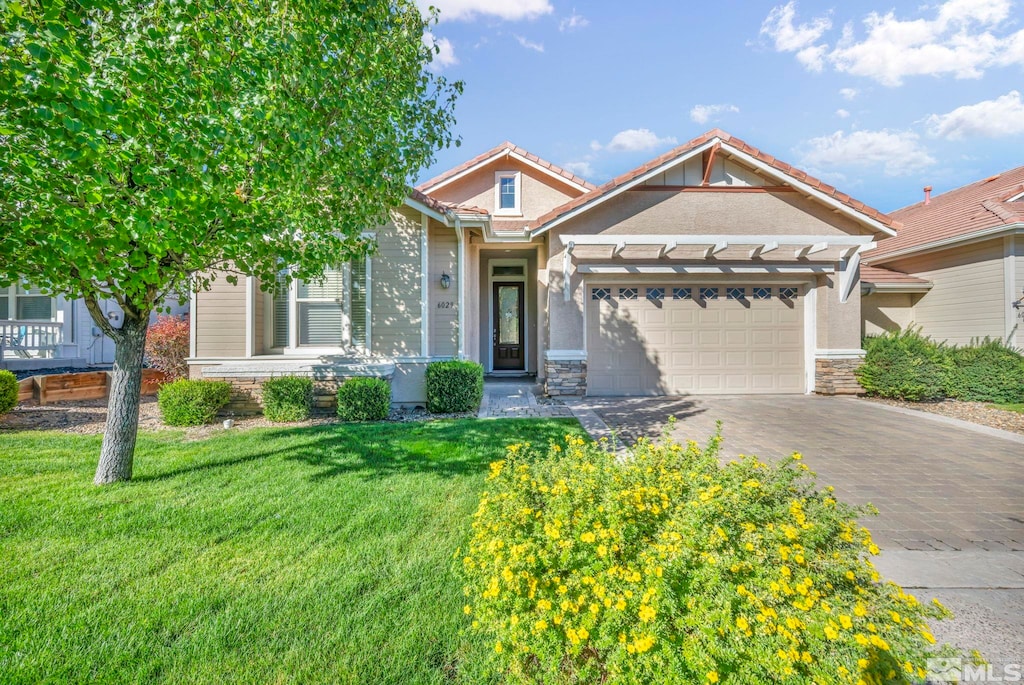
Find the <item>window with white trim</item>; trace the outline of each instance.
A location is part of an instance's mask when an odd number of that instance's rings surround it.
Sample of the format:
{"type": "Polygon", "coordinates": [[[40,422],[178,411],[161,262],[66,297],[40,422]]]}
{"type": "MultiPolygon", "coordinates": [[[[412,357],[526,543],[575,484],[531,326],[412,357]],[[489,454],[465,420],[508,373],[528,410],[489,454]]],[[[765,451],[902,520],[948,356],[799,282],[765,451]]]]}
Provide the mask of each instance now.
{"type": "Polygon", "coordinates": [[[495,215],[521,215],[521,173],[516,171],[502,172],[495,173],[495,215]]]}
{"type": "Polygon", "coordinates": [[[284,276],[280,277],[272,294],[271,345],[276,348],[342,349],[347,348],[369,349],[369,290],[370,262],[367,258],[326,269],[321,279],[297,280],[286,285],[284,276]]]}
{"type": "Polygon", "coordinates": [[[23,284],[19,284],[0,289],[0,320],[53,321],[55,317],[55,299],[42,294],[38,289],[23,284]]]}

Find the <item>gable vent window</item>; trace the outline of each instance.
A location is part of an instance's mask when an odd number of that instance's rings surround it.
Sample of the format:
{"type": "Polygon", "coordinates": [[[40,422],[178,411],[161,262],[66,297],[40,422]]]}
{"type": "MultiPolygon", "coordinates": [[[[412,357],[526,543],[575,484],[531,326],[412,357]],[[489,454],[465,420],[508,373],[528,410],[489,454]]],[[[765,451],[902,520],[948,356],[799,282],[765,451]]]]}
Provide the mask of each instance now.
{"type": "Polygon", "coordinates": [[[663,300],[664,296],[664,288],[658,287],[654,288],[646,288],[646,295],[647,299],[653,302],[657,302],[663,300]]]}
{"type": "Polygon", "coordinates": [[[767,300],[771,298],[771,288],[765,287],[755,287],[753,290],[753,300],[767,300]]]}
{"type": "Polygon", "coordinates": [[[692,292],[691,288],[685,287],[687,288],[678,287],[673,289],[673,300],[692,300],[692,292]]]}
{"type": "Polygon", "coordinates": [[[370,310],[369,279],[370,264],[368,258],[326,269],[321,279],[299,280],[287,286],[284,275],[280,276],[272,294],[269,339],[274,348],[292,349],[297,348],[334,350],[356,348],[366,351],[369,347],[370,310]]]}
{"type": "Polygon", "coordinates": [[[699,293],[700,291],[700,298],[703,300],[718,300],[718,289],[714,287],[701,287],[699,293]]]}
{"type": "Polygon", "coordinates": [[[619,298],[626,300],[636,300],[638,295],[637,288],[629,287],[625,288],[619,288],[619,298]]]}

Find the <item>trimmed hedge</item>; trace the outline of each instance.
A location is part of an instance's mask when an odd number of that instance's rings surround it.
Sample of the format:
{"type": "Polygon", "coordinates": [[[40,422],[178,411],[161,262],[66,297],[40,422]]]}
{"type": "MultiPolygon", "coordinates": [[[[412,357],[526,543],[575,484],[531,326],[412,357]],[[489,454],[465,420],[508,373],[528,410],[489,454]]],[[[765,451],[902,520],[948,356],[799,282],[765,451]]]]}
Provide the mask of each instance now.
{"type": "Polygon", "coordinates": [[[0,370],[0,415],[5,414],[16,406],[18,394],[18,382],[14,374],[9,371],[4,370],[0,370]]]}
{"type": "Polygon", "coordinates": [[[427,410],[434,413],[476,412],[479,408],[483,397],[483,367],[479,364],[468,361],[431,362],[427,367],[426,378],[427,410]]]}
{"type": "Polygon", "coordinates": [[[285,376],[267,379],[262,385],[262,395],[264,410],[264,416],[269,420],[275,422],[289,422],[302,421],[309,418],[313,400],[313,382],[311,378],[296,376],[285,376]]]}
{"type": "Polygon", "coordinates": [[[346,380],[339,388],[337,394],[337,415],[343,421],[376,421],[386,419],[390,411],[391,399],[391,388],[389,382],[381,378],[359,377],[346,380]]]}
{"type": "Polygon", "coordinates": [[[918,329],[910,328],[904,331],[895,331],[865,340],[866,358],[855,374],[867,393],[883,397],[919,401],[939,399],[944,396],[944,350],[928,337],[921,335],[918,329]]]}
{"type": "Polygon", "coordinates": [[[158,404],[165,424],[172,426],[196,426],[210,423],[221,409],[229,403],[232,388],[228,382],[218,381],[181,379],[162,386],[158,392],[158,404]]]}
{"type": "Polygon", "coordinates": [[[945,382],[945,391],[948,396],[961,400],[1012,403],[1024,402],[1024,357],[999,341],[987,339],[968,347],[951,348],[948,352],[949,362],[945,382]]]}

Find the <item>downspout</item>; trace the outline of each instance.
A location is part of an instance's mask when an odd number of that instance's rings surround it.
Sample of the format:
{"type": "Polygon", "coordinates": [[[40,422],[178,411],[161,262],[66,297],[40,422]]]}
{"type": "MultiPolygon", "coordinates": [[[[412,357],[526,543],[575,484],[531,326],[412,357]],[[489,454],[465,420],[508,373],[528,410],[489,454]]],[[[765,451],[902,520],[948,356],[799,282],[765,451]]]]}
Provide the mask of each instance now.
{"type": "Polygon", "coordinates": [[[454,226],[458,243],[458,254],[457,275],[459,292],[458,293],[458,359],[465,359],[465,336],[466,330],[465,323],[466,305],[465,307],[466,289],[465,275],[466,271],[465,260],[466,262],[465,236],[461,221],[458,215],[453,212],[454,226]]]}
{"type": "Polygon", "coordinates": [[[563,279],[563,295],[565,303],[571,301],[571,280],[569,274],[572,258],[572,253],[575,247],[575,242],[570,241],[566,247],[563,257],[563,267],[562,271],[563,279]]]}

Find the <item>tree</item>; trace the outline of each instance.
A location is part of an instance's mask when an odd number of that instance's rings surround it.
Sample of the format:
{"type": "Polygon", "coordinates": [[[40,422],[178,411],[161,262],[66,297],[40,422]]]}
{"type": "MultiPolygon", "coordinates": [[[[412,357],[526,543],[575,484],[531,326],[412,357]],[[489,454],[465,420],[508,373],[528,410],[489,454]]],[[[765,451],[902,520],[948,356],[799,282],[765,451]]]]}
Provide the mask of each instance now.
{"type": "Polygon", "coordinates": [[[424,30],[434,17],[423,18],[412,0],[325,1],[319,0],[0,0],[0,284],[24,279],[47,292],[85,299],[96,325],[115,340],[116,349],[106,428],[95,483],[106,483],[131,478],[146,328],[151,313],[172,293],[209,287],[216,266],[229,265],[231,273],[253,275],[270,284],[285,264],[296,278],[315,278],[328,265],[355,257],[372,248],[360,236],[365,228],[380,224],[405,195],[410,179],[452,141],[453,106],[462,84],[450,83],[427,68],[436,50],[423,43],[424,30]],[[125,312],[119,329],[102,316],[100,301],[111,297],[125,312]]]}

